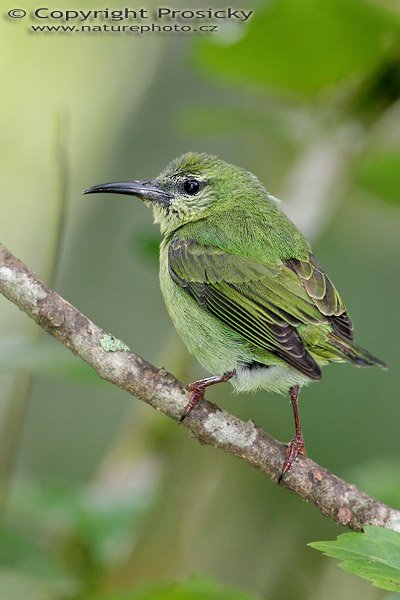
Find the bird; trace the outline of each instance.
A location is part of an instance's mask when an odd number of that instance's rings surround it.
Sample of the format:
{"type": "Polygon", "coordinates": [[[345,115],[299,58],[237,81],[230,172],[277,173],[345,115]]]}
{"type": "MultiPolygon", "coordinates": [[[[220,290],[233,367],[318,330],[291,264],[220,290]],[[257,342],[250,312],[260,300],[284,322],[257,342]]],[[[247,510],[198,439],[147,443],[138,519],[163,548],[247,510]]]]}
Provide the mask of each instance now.
{"type": "Polygon", "coordinates": [[[361,367],[376,365],[386,369],[386,364],[355,343],[353,325],[339,293],[313,253],[309,242],[284,212],[283,203],[269,192],[254,174],[206,153],[188,152],[174,160],[154,179],[106,183],[87,188],[83,193],[112,193],[136,196],[153,210],[154,222],[159,225],[162,236],[160,247],[160,285],[168,312],[177,331],[189,350],[212,376],[188,384],[189,399],[181,417],[183,421],[204,397],[206,388],[217,383],[230,381],[237,392],[249,392],[261,389],[276,393],[289,395],[293,412],[295,433],[287,447],[283,465],[278,481],[282,481],[299,455],[307,455],[300,420],[298,402],[301,387],[322,378],[322,367],[330,363],[348,362],[361,367]]]}

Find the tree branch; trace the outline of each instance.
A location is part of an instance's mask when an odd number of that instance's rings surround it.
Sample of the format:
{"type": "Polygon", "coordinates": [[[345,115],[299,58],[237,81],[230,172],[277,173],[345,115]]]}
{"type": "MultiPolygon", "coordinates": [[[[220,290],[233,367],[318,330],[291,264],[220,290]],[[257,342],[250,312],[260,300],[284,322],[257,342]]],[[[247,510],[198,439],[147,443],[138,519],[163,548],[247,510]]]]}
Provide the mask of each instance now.
{"type": "MultiPolygon", "coordinates": [[[[95,369],[99,376],[147,403],[175,420],[179,420],[188,398],[183,385],[163,369],[157,369],[129,350],[127,346],[98,327],[54,291],[46,287],[32,271],[0,244],[0,292],[33,319],[46,331],[95,369]]],[[[400,512],[374,499],[307,458],[301,457],[286,477],[282,484],[305,500],[312,503],[324,514],[340,524],[352,529],[361,530],[364,525],[373,524],[400,531],[400,512]]],[[[286,446],[273,439],[251,421],[246,423],[220,409],[215,405],[203,400],[189,415],[183,424],[200,442],[219,448],[243,460],[277,482],[283,463],[286,446]]]]}

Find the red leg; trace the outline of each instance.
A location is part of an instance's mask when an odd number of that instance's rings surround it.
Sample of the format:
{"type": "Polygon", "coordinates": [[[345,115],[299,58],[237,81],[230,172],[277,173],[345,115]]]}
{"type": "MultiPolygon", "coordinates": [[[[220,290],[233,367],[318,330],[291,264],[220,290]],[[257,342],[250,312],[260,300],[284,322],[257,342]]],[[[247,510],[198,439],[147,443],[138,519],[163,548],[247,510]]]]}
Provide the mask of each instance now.
{"type": "Polygon", "coordinates": [[[295,435],[289,444],[286,453],[285,461],[278,482],[279,484],[283,478],[290,469],[293,463],[299,454],[305,456],[306,456],[306,450],[303,436],[301,428],[298,408],[299,386],[292,386],[289,391],[293,412],[295,427],[295,435]]]}
{"type": "Polygon", "coordinates": [[[213,376],[205,379],[199,380],[187,385],[187,388],[190,392],[189,400],[180,419],[181,423],[191,411],[195,407],[199,401],[203,399],[206,388],[217,383],[226,382],[236,375],[236,370],[232,370],[234,371],[227,372],[222,375],[213,376]]]}

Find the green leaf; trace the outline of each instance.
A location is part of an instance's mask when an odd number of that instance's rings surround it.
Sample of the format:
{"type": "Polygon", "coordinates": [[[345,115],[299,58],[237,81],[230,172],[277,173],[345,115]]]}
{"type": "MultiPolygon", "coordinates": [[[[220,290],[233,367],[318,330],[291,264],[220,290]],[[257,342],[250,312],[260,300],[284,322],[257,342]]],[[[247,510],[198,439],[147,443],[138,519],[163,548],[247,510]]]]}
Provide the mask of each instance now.
{"type": "Polygon", "coordinates": [[[335,541],[309,543],[311,547],[321,551],[328,556],[341,560],[340,567],[346,571],[350,572],[370,581],[374,586],[393,591],[400,591],[400,533],[384,528],[373,526],[365,526],[365,533],[346,533],[339,536],[335,541]]]}
{"type": "Polygon", "coordinates": [[[387,44],[396,38],[400,20],[396,14],[365,0],[279,0],[279,2],[270,2],[263,8],[258,8],[248,24],[237,25],[239,39],[229,43],[229,29],[222,29],[218,37],[199,41],[197,59],[199,64],[215,72],[217,76],[249,84],[258,84],[304,95],[314,95],[337,84],[347,81],[355,75],[364,75],[375,68],[387,49],[387,44]]]}
{"type": "Polygon", "coordinates": [[[392,203],[400,204],[400,151],[387,151],[375,152],[361,160],[356,168],[354,176],[357,184],[368,192],[375,194],[392,203]]]}
{"type": "Polygon", "coordinates": [[[195,577],[184,583],[161,584],[146,586],[135,591],[117,592],[96,597],[96,600],[261,600],[260,597],[237,589],[227,588],[209,579],[195,577]]]}

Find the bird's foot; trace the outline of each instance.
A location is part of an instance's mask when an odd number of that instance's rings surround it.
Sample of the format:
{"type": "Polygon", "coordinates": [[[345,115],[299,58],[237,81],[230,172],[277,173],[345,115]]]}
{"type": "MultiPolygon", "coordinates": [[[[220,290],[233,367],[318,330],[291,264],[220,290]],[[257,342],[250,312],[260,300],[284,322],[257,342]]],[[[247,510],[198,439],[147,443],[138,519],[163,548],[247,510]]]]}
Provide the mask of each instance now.
{"type": "Polygon", "coordinates": [[[299,437],[295,436],[290,442],[287,447],[285,459],[283,467],[280,475],[278,481],[278,485],[291,468],[298,455],[306,456],[307,454],[305,446],[303,436],[299,437]]]}
{"type": "Polygon", "coordinates": [[[183,422],[184,420],[191,411],[196,406],[198,402],[204,398],[205,388],[206,386],[200,382],[194,382],[187,385],[186,389],[190,392],[189,399],[182,414],[180,418],[180,422],[183,422]]]}
{"type": "Polygon", "coordinates": [[[208,387],[215,384],[228,381],[236,375],[236,370],[232,370],[221,375],[214,376],[204,379],[196,381],[187,385],[186,388],[190,393],[188,403],[187,403],[182,415],[180,418],[181,423],[198,403],[198,402],[204,398],[205,390],[208,387]]]}

